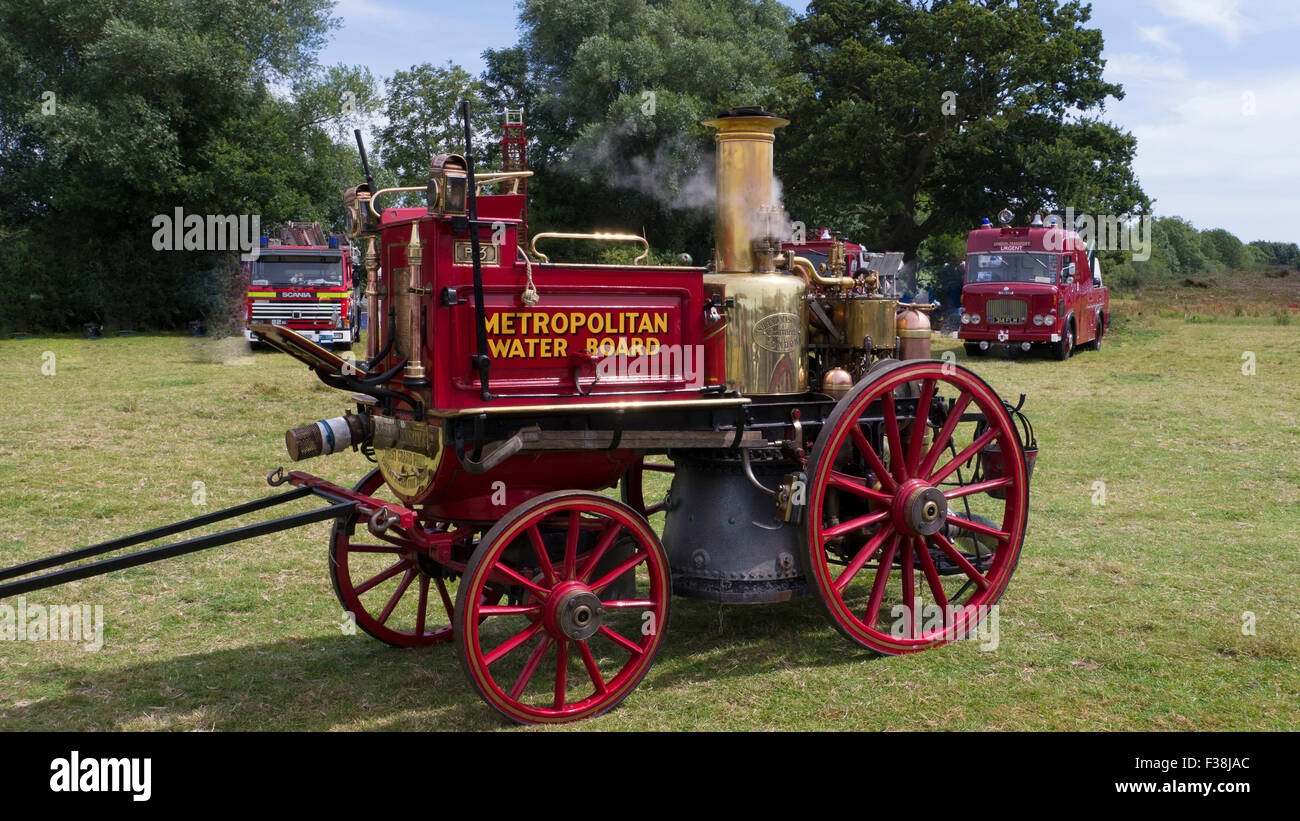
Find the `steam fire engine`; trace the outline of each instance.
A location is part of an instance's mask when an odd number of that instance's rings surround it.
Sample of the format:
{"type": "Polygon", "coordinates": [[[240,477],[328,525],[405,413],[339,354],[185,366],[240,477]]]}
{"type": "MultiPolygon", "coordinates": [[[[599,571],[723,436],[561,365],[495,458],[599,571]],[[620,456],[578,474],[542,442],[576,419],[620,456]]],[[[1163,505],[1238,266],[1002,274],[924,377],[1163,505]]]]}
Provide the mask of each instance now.
{"type": "Polygon", "coordinates": [[[1024,352],[1036,345],[1047,346],[1058,360],[1068,359],[1079,344],[1099,349],[1110,319],[1108,289],[1102,284],[1100,263],[1075,231],[1060,227],[1055,216],[1044,226],[1042,216],[1036,214],[1030,227],[1010,227],[1011,214],[1004,210],[999,216],[1002,227],[994,227],[988,219],[968,236],[966,266],[963,289],[961,325],[958,335],[969,355],[978,356],[996,344],[1017,346],[1024,352]]]}
{"type": "Polygon", "coordinates": [[[261,237],[259,253],[251,263],[245,335],[251,344],[257,345],[262,339],[252,326],[262,324],[291,330],[304,338],[325,346],[342,346],[350,348],[359,333],[359,306],[355,293],[351,258],[336,236],[318,238],[309,245],[310,232],[298,232],[309,234],[294,245],[271,244],[266,236],[261,237]]]}
{"type": "Polygon", "coordinates": [[[353,410],[289,430],[284,441],[294,462],[355,450],[377,464],[350,489],[301,471],[272,470],[267,482],[293,490],[197,518],[0,571],[0,598],[314,522],[334,522],[328,547],[330,579],[343,609],[370,635],[398,647],[451,643],[473,687],[491,707],[518,723],[564,722],[599,715],[623,701],[647,672],[664,640],[672,595],[730,604],[781,602],[812,595],[833,626],[855,646],[882,654],[914,653],[941,646],[973,632],[1009,585],[1024,539],[1036,442],[1019,402],[1005,402],[977,374],[929,357],[928,306],[901,305],[870,270],[849,270],[842,242],[831,243],[824,268],[781,246],[772,173],[774,134],[788,122],[755,106],[730,109],[715,118],[718,179],[715,254],[709,266],[606,265],[552,260],[541,248],[558,237],[649,244],[635,234],[523,234],[522,170],[476,173],[465,104],[465,153],[433,157],[421,207],[375,208],[379,199],[405,189],[376,190],[371,179],[345,193],[349,233],[362,243],[371,321],[364,361],[345,361],[285,324],[253,323],[254,334],[304,362],[323,383],[343,391],[353,410]],[[42,571],[311,496],[326,502],[318,509],[35,576],[42,571]],[[673,472],[667,498],[648,500],[643,475],[653,468],[673,472]],[[647,519],[663,513],[662,538],[647,519]],[[619,485],[623,502],[600,492],[619,485]]]}

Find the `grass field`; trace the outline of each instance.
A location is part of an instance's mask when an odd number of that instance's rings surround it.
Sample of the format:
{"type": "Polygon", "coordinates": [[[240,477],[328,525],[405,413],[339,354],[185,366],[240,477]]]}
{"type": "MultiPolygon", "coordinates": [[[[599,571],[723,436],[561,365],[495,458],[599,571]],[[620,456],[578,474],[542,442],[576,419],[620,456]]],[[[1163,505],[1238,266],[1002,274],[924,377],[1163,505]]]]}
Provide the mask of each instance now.
{"type": "MultiPolygon", "coordinates": [[[[1060,364],[1044,357],[967,359],[954,339],[936,339],[936,354],[949,349],[1008,398],[1023,392],[1042,448],[1031,494],[1030,527],[1017,573],[1001,603],[999,647],[987,653],[970,641],[910,657],[876,658],[852,646],[827,624],[813,600],[747,609],[677,599],[659,662],[620,708],[577,729],[631,730],[1188,729],[1300,730],[1300,324],[1295,311],[1257,310],[1260,290],[1243,287],[1226,294],[1174,288],[1115,303],[1115,322],[1103,348],[1060,364]]],[[[103,605],[105,642],[97,653],[68,642],[0,642],[0,729],[324,730],[328,729],[444,730],[505,728],[464,677],[451,646],[396,651],[361,633],[346,635],[326,571],[326,523],[27,596],[29,603],[103,605]]],[[[284,429],[343,411],[347,397],[322,386],[298,363],[277,353],[248,354],[241,340],[209,341],[162,335],[99,340],[55,337],[0,342],[0,393],[9,401],[0,421],[0,564],[7,565],[266,495],[265,473],[283,462],[284,429]]],[[[370,467],[360,454],[315,460],[310,470],[349,486],[370,467]]],[[[1267,284],[1292,301],[1300,297],[1298,277],[1267,284]]]]}

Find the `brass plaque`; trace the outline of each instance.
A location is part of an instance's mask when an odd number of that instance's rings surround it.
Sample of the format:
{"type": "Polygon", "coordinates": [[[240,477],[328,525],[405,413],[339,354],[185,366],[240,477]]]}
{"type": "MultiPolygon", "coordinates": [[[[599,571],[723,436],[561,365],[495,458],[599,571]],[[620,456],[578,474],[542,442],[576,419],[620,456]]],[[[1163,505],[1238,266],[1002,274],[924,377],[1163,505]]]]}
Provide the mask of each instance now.
{"type": "Polygon", "coordinates": [[[383,477],[396,494],[405,500],[417,499],[427,491],[432,483],[439,461],[440,454],[431,457],[421,453],[403,449],[394,448],[376,451],[376,456],[383,477]]]}
{"type": "Polygon", "coordinates": [[[757,345],[766,350],[777,353],[787,353],[794,352],[801,346],[803,325],[799,317],[792,313],[774,313],[761,318],[754,326],[754,340],[757,345]]]}
{"type": "MultiPolygon", "coordinates": [[[[472,242],[468,241],[456,241],[454,247],[454,265],[472,266],[473,260],[472,242]]],[[[480,261],[482,265],[499,266],[500,246],[493,243],[480,244],[480,261]]]]}

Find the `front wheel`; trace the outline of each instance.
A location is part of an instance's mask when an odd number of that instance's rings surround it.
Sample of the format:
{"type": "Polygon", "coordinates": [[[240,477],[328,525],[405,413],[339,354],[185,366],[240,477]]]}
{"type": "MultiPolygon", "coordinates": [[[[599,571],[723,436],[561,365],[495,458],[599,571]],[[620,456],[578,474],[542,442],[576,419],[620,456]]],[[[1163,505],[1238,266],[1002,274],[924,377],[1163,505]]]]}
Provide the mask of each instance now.
{"type": "Polygon", "coordinates": [[[831,623],[849,639],[878,654],[893,655],[927,650],[966,636],[980,624],[1005,590],[1018,561],[1027,522],[1029,481],[1020,436],[1004,405],[991,388],[968,369],[939,361],[904,361],[864,379],[839,401],[824,425],[813,448],[808,477],[807,523],[801,533],[803,566],[831,623]],[[995,450],[1005,468],[996,476],[980,476],[977,465],[995,450]]]}
{"type": "MultiPolygon", "coordinates": [[[[373,535],[355,517],[335,522],[330,541],[329,566],[332,585],[348,619],[368,634],[390,645],[401,647],[426,646],[450,640],[452,636],[453,597],[457,591],[457,577],[432,560],[426,552],[408,545],[391,542],[373,535]]],[[[376,468],[352,488],[363,495],[379,498],[384,494],[384,479],[376,468]]]]}
{"type": "Polygon", "coordinates": [[[1060,340],[1054,344],[1052,350],[1054,358],[1059,361],[1063,361],[1070,358],[1074,350],[1075,342],[1075,336],[1072,324],[1067,323],[1060,340]]]}
{"type": "Polygon", "coordinates": [[[668,621],[671,584],[666,552],[646,520],[626,505],[598,494],[582,491],[561,491],[541,495],[507,513],[480,541],[469,561],[456,603],[455,642],[463,668],[483,699],[509,719],[524,724],[562,723],[597,716],[613,708],[634,689],[652,665],[668,621]],[[628,556],[610,567],[606,558],[624,552],[628,556]],[[503,606],[486,603],[493,595],[506,597],[503,606]]]}
{"type": "Polygon", "coordinates": [[[965,342],[964,345],[965,351],[968,357],[974,358],[982,356],[984,352],[979,346],[979,344],[974,342],[965,342]]]}

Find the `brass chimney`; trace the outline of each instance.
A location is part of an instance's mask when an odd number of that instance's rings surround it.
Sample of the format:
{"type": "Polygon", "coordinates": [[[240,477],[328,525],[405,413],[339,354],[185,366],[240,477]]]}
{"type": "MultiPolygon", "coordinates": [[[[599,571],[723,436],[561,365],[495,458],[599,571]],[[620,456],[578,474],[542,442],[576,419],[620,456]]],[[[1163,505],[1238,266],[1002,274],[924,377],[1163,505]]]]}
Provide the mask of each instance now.
{"type": "Polygon", "coordinates": [[[716,235],[717,270],[721,273],[750,273],[764,270],[755,253],[755,242],[769,239],[768,233],[780,225],[771,223],[773,215],[780,216],[773,195],[773,146],[776,129],[787,125],[789,121],[762,110],[758,105],[734,108],[703,124],[717,128],[717,212],[716,235]]]}
{"type": "Polygon", "coordinates": [[[706,289],[721,290],[730,303],[725,324],[726,388],[751,395],[796,394],[807,389],[806,282],[800,275],[776,272],[773,258],[779,255],[784,214],[773,192],[773,146],[776,130],[789,122],[755,106],[734,108],[703,124],[717,128],[717,208],[715,273],[705,274],[706,289]]]}

